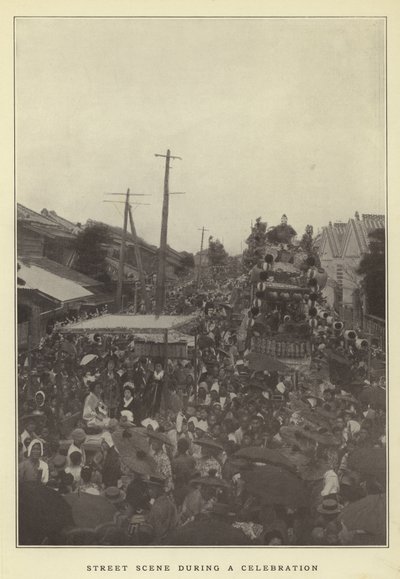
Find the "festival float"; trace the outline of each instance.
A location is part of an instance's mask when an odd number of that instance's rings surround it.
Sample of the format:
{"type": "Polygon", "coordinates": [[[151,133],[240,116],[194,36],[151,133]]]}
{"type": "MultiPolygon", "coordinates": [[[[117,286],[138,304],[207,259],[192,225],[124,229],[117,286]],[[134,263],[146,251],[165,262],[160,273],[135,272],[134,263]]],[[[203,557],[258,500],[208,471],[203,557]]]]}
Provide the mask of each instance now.
{"type": "Polygon", "coordinates": [[[297,232],[288,224],[287,216],[283,214],[280,225],[268,229],[261,219],[257,220],[247,241],[249,249],[244,259],[252,257],[252,266],[249,272],[249,282],[251,290],[251,302],[245,323],[247,324],[247,346],[251,353],[278,360],[293,370],[310,366],[314,339],[318,334],[322,321],[326,325],[329,321],[322,311],[323,301],[322,292],[327,280],[327,273],[320,266],[317,256],[293,243],[297,232]]]}

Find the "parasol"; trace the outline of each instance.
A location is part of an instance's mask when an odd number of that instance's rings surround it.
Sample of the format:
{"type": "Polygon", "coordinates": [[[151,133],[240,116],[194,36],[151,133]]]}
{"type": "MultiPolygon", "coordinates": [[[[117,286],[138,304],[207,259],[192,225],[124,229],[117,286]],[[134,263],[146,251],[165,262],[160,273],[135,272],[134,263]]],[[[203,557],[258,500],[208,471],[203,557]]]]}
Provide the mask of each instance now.
{"type": "Polygon", "coordinates": [[[131,427],[123,427],[119,426],[112,434],[112,438],[116,448],[122,457],[133,455],[135,455],[138,450],[148,453],[149,449],[149,445],[148,438],[141,433],[142,429],[131,427]]]}
{"type": "Polygon", "coordinates": [[[308,423],[311,426],[315,428],[318,427],[322,427],[329,428],[330,424],[327,418],[314,410],[310,409],[303,409],[299,411],[299,415],[303,418],[304,422],[308,423]]]}
{"type": "Polygon", "coordinates": [[[116,508],[108,499],[101,495],[94,495],[87,493],[69,493],[63,496],[64,501],[72,508],[72,516],[76,527],[83,528],[94,528],[100,525],[108,522],[112,522],[116,513],[116,508]]]}
{"type": "Polygon", "coordinates": [[[257,462],[269,464],[273,464],[279,466],[285,467],[290,469],[294,469],[294,465],[282,454],[281,450],[275,449],[271,449],[263,447],[252,447],[246,447],[237,451],[233,456],[239,458],[244,458],[252,462],[257,462]]]}
{"type": "Polygon", "coordinates": [[[330,468],[329,464],[324,461],[316,461],[318,462],[312,461],[308,465],[299,468],[299,476],[305,481],[317,481],[322,480],[325,474],[330,468]]]}
{"type": "Polygon", "coordinates": [[[369,447],[365,448],[358,448],[351,452],[348,461],[349,468],[359,472],[363,475],[373,475],[377,476],[386,474],[386,449],[382,447],[369,447]]]}
{"type": "Polygon", "coordinates": [[[255,372],[267,370],[268,371],[275,371],[283,373],[289,371],[288,366],[282,363],[282,362],[275,358],[266,354],[259,354],[254,352],[250,352],[246,357],[249,362],[249,368],[255,372]]]}
{"type": "Polygon", "coordinates": [[[296,446],[300,449],[304,451],[309,448],[309,443],[302,434],[304,430],[302,428],[295,426],[282,426],[279,431],[279,435],[286,447],[281,449],[281,452],[287,449],[287,445],[291,447],[296,446]]]}
{"type": "Polygon", "coordinates": [[[24,482],[19,485],[19,500],[18,519],[19,541],[19,545],[40,545],[46,538],[47,544],[54,545],[59,544],[60,534],[62,531],[74,525],[71,508],[65,502],[62,497],[58,492],[51,488],[35,482],[24,482]]]}
{"type": "Polygon", "coordinates": [[[281,449],[281,454],[297,467],[303,467],[310,463],[311,459],[301,452],[286,447],[281,449]]]}
{"type": "Polygon", "coordinates": [[[386,409],[386,390],[378,386],[370,386],[363,388],[359,396],[359,401],[369,404],[375,408],[386,409]]]}
{"type": "Polygon", "coordinates": [[[98,356],[94,354],[86,354],[82,359],[80,363],[81,366],[84,366],[88,364],[97,359],[98,359],[98,356]]]}
{"type": "Polygon", "coordinates": [[[344,508],[339,518],[344,523],[348,530],[361,530],[381,538],[385,543],[386,537],[386,494],[373,494],[365,497],[359,500],[349,504],[344,508]]]}
{"type": "Polygon", "coordinates": [[[211,476],[205,476],[203,477],[197,477],[190,480],[190,484],[197,485],[201,485],[210,487],[223,488],[228,488],[229,484],[223,479],[217,477],[211,476]]]}
{"type": "Polygon", "coordinates": [[[210,516],[189,523],[178,528],[175,532],[171,534],[166,543],[167,545],[206,546],[246,545],[252,545],[251,540],[241,531],[232,527],[230,524],[210,516]]]}
{"type": "Polygon", "coordinates": [[[199,349],[203,349],[205,348],[214,346],[214,341],[210,336],[204,335],[200,335],[197,340],[197,345],[199,349]]]}
{"type": "Polygon", "coordinates": [[[258,468],[253,472],[246,472],[242,475],[246,484],[247,490],[254,495],[263,498],[270,504],[277,504],[292,507],[303,507],[308,505],[309,499],[303,480],[293,474],[282,468],[270,465],[258,468]]]}

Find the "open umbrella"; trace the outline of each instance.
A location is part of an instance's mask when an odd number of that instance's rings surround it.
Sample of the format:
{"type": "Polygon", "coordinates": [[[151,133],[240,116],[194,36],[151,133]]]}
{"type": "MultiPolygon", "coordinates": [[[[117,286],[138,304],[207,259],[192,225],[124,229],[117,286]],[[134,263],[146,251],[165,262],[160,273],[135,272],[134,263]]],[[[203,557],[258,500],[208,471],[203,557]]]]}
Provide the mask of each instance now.
{"type": "MultiPolygon", "coordinates": [[[[147,436],[144,436],[141,432],[137,432],[137,429],[133,427],[124,428],[118,427],[112,434],[112,438],[114,442],[115,446],[121,457],[121,460],[129,470],[131,461],[134,466],[136,465],[137,452],[140,451],[148,455],[149,449],[149,444],[147,436]]],[[[149,458],[148,456],[147,462],[149,462],[149,458]]]]}
{"type": "Polygon", "coordinates": [[[94,354],[86,354],[82,359],[80,363],[81,366],[84,366],[88,364],[97,359],[98,359],[98,356],[94,354]]]}
{"type": "Polygon", "coordinates": [[[74,526],[74,522],[70,506],[66,504],[61,495],[55,490],[40,483],[32,482],[24,482],[19,485],[18,519],[19,545],[41,545],[45,539],[47,544],[53,545],[60,544],[60,535],[63,530],[74,526]]]}
{"type": "Polygon", "coordinates": [[[362,391],[359,396],[360,401],[367,403],[376,408],[385,409],[386,407],[386,390],[379,386],[366,386],[362,391]]]}
{"type": "Polygon", "coordinates": [[[299,451],[294,450],[287,447],[280,450],[281,454],[291,462],[292,462],[295,467],[303,467],[311,462],[311,458],[299,451]]]}
{"type": "Polygon", "coordinates": [[[258,462],[267,464],[271,464],[288,468],[292,470],[294,469],[293,463],[288,460],[282,453],[280,449],[271,449],[263,447],[246,447],[241,449],[234,454],[234,456],[240,458],[244,458],[252,462],[258,462]]]}
{"type": "Polygon", "coordinates": [[[288,366],[282,363],[282,362],[275,358],[266,354],[259,354],[254,352],[250,352],[246,357],[249,362],[249,368],[255,372],[267,370],[268,371],[286,372],[289,370],[288,366]]]}
{"type": "Polygon", "coordinates": [[[301,479],[305,481],[317,481],[322,480],[325,474],[330,468],[329,464],[325,461],[313,461],[303,467],[299,467],[298,471],[301,479]]]}
{"type": "Polygon", "coordinates": [[[200,335],[197,340],[197,346],[201,349],[214,346],[214,341],[210,336],[204,335],[200,335]]]}
{"type": "Polygon", "coordinates": [[[190,480],[190,484],[195,485],[201,485],[209,487],[222,488],[228,488],[229,486],[228,482],[223,479],[216,477],[212,476],[208,476],[200,477],[200,476],[194,478],[190,480]]]}
{"type": "Polygon", "coordinates": [[[386,474],[386,449],[382,447],[367,447],[365,448],[357,448],[349,455],[348,464],[350,469],[357,471],[363,475],[381,476],[386,474]]]}
{"type": "Polygon", "coordinates": [[[340,515],[340,520],[342,520],[348,530],[362,530],[378,537],[385,543],[386,537],[386,494],[373,494],[365,497],[346,506],[340,515]]]}
{"type": "Polygon", "coordinates": [[[212,516],[188,523],[180,527],[174,532],[170,536],[167,540],[166,544],[170,545],[203,546],[249,545],[252,544],[251,540],[241,531],[232,527],[228,522],[222,521],[212,516]]]}
{"type": "Polygon", "coordinates": [[[327,418],[318,413],[314,410],[310,409],[303,409],[298,411],[301,418],[303,418],[304,422],[315,428],[320,427],[329,428],[330,424],[327,418]]]}
{"type": "Polygon", "coordinates": [[[270,504],[278,504],[293,507],[301,507],[309,505],[309,499],[304,482],[294,474],[282,468],[270,465],[258,468],[253,472],[244,472],[242,475],[245,481],[247,490],[252,494],[260,497],[270,504]]]}
{"type": "Polygon", "coordinates": [[[85,528],[93,528],[105,523],[112,522],[116,513],[116,508],[108,499],[101,495],[94,495],[87,493],[70,493],[63,496],[64,501],[72,508],[72,516],[76,527],[85,528]]]}
{"type": "Polygon", "coordinates": [[[224,350],[220,348],[219,349],[218,347],[217,352],[223,356],[227,357],[231,357],[230,356],[229,352],[227,352],[224,350]]]}

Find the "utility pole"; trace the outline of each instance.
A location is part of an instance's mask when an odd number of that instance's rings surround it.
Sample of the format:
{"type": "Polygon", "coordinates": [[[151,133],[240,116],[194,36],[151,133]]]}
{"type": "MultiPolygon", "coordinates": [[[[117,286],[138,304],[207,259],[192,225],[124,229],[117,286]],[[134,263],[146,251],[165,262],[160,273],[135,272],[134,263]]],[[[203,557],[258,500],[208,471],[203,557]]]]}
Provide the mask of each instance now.
{"type": "MultiPolygon", "coordinates": [[[[164,189],[163,197],[162,216],[161,226],[160,243],[158,262],[158,268],[156,292],[156,300],[155,313],[157,317],[162,313],[165,301],[166,283],[166,263],[167,241],[168,225],[169,203],[169,195],[174,194],[169,192],[169,183],[170,159],[177,159],[181,160],[181,158],[176,156],[172,156],[168,148],[167,155],[155,154],[156,157],[163,157],[166,159],[165,164],[164,189]]],[[[175,193],[176,194],[184,194],[182,193],[175,193]]]]}
{"type": "Polygon", "coordinates": [[[124,274],[125,256],[126,241],[127,227],[128,216],[129,202],[129,196],[130,192],[129,187],[127,190],[124,211],[123,231],[122,236],[120,251],[120,255],[118,277],[116,300],[117,311],[122,311],[123,304],[122,303],[122,294],[124,274]]]}
{"type": "Polygon", "coordinates": [[[203,226],[202,228],[197,230],[202,232],[199,259],[199,263],[197,279],[197,286],[199,289],[200,284],[202,269],[202,255],[203,249],[204,235],[204,231],[210,231],[203,226]]]}
{"type": "MultiPolygon", "coordinates": [[[[122,294],[124,274],[127,228],[128,216],[129,216],[132,234],[134,240],[135,254],[139,271],[140,279],[144,278],[144,274],[142,269],[142,265],[139,247],[138,247],[136,231],[133,221],[130,202],[129,202],[131,193],[129,187],[126,194],[122,193],[106,193],[106,195],[126,195],[125,201],[117,201],[103,200],[103,202],[114,203],[124,203],[124,215],[123,230],[121,242],[117,289],[116,302],[117,310],[122,312],[122,294]]],[[[148,302],[147,293],[145,293],[145,302],[147,311],[149,309],[148,302]]],[[[133,193],[132,196],[149,196],[146,194],[139,194],[133,193]]],[[[138,203],[138,205],[149,205],[145,203],[138,203]]],[[[144,286],[144,292],[146,292],[145,285],[144,286]]]]}
{"type": "Polygon", "coordinates": [[[136,262],[138,268],[141,287],[141,294],[145,304],[146,313],[150,312],[150,303],[149,298],[147,293],[145,277],[141,258],[141,254],[140,249],[138,244],[138,240],[136,230],[133,219],[131,207],[129,204],[128,210],[131,232],[133,238],[135,254],[136,262]]]}

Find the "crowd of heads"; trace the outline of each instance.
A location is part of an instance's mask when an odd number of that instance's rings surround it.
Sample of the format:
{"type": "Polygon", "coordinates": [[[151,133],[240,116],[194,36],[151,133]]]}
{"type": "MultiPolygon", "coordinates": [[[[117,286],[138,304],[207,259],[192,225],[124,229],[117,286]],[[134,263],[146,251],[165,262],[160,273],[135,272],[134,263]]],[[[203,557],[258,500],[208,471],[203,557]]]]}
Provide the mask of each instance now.
{"type": "Polygon", "coordinates": [[[251,324],[243,325],[232,304],[233,283],[206,293],[194,292],[187,298],[182,290],[169,297],[171,313],[198,312],[196,349],[189,352],[187,359],[161,360],[136,355],[134,334],[80,335],[54,329],[28,358],[20,357],[18,375],[20,493],[25,493],[27,484],[35,486],[38,494],[44,487],[72,506],[89,495],[99,506],[86,507],[106,511],[111,504],[110,519],[96,521],[89,529],[75,517],[56,530],[40,533],[37,527],[24,535],[24,513],[21,509],[23,544],[40,541],[52,544],[87,545],[211,544],[305,545],[382,544],[386,541],[381,529],[353,528],[345,515],[349,507],[372,497],[382,497],[385,492],[385,443],[386,421],[384,388],[372,377],[364,353],[331,332],[314,331],[309,358],[297,372],[289,367],[260,368],[249,355],[253,333],[251,324]],[[345,359],[345,364],[332,367],[331,351],[345,359]]]}

